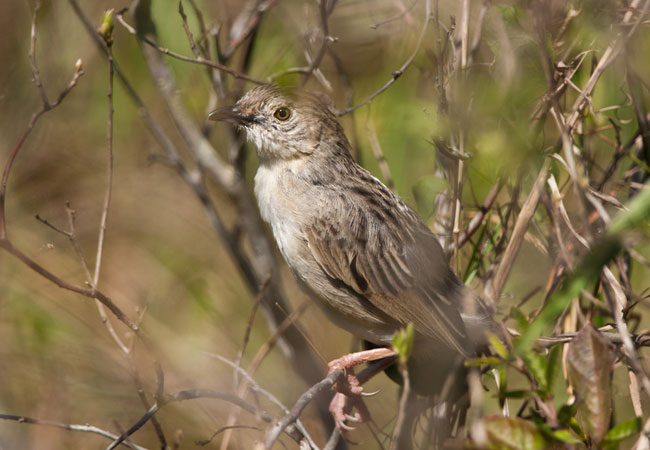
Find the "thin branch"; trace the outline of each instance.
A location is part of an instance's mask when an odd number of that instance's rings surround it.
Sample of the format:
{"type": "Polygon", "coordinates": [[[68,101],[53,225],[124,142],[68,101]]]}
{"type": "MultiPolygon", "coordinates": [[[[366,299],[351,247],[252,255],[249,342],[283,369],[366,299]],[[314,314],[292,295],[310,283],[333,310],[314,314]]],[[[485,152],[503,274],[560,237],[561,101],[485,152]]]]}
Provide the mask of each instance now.
{"type": "Polygon", "coordinates": [[[622,338],[622,348],[630,367],[641,381],[641,385],[646,394],[650,396],[650,380],[639,360],[637,353],[626,323],[623,316],[623,311],[626,306],[627,300],[623,290],[611,271],[608,266],[602,269],[602,278],[605,288],[604,289],[611,313],[614,318],[617,330],[622,338]]]}
{"type": "Polygon", "coordinates": [[[311,61],[308,67],[304,72],[305,76],[303,83],[305,83],[312,74],[318,69],[327,50],[328,44],[334,40],[329,34],[329,30],[328,19],[335,7],[338,0],[319,0],[320,22],[322,37],[322,43],[315,57],[311,61]]]}
{"type": "MultiPolygon", "coordinates": [[[[102,209],[102,213],[100,221],[94,272],[92,279],[89,281],[94,289],[98,288],[101,269],[102,257],[112,192],[113,166],[113,117],[114,113],[113,102],[113,86],[114,74],[112,48],[112,40],[106,39],[106,43],[108,59],[107,124],[106,149],[107,166],[106,169],[106,189],[102,209]]],[[[96,303],[100,317],[111,337],[125,354],[129,354],[130,350],[122,341],[111,324],[108,318],[103,305],[97,299],[96,303]]]]}
{"type": "Polygon", "coordinates": [[[115,304],[110,298],[100,291],[92,288],[82,288],[66,281],[56,276],[27,256],[6,239],[0,239],[0,248],[7,251],[33,270],[40,275],[62,288],[89,298],[97,299],[105,306],[122,322],[135,333],[142,337],[138,326],[125,314],[115,304]]]}
{"type": "Polygon", "coordinates": [[[249,340],[250,335],[252,328],[253,322],[255,318],[257,310],[261,303],[264,297],[264,293],[271,279],[270,273],[265,278],[260,286],[259,291],[253,303],[245,331],[240,350],[235,361],[238,367],[240,365],[242,358],[249,340]]]}
{"type": "Polygon", "coordinates": [[[411,390],[410,381],[406,365],[400,362],[399,367],[403,382],[402,391],[400,398],[396,421],[392,435],[390,450],[398,450],[403,446],[405,441],[408,441],[407,435],[412,432],[407,425],[407,408],[411,400],[415,398],[412,394],[411,390]]]}
{"type": "Polygon", "coordinates": [[[260,433],[264,431],[259,427],[244,425],[231,425],[229,426],[224,426],[216,430],[208,439],[198,441],[194,442],[199,446],[204,446],[212,442],[216,436],[225,431],[242,429],[249,430],[259,431],[260,433]]]}
{"type": "Polygon", "coordinates": [[[544,187],[546,179],[550,166],[550,159],[546,157],[531,191],[523,206],[521,211],[518,216],[511,236],[502,258],[495,272],[494,276],[487,284],[485,290],[485,296],[493,305],[497,304],[524,238],[525,233],[537,207],[541,192],[544,187]]]}
{"type": "MultiPolygon", "coordinates": [[[[147,397],[137,366],[133,364],[132,376],[139,399],[144,408],[148,411],[152,406],[147,397]]],[[[155,415],[151,417],[151,422],[159,441],[161,445],[161,449],[167,449],[167,440],[162,426],[155,415]]],[[[164,380],[162,369],[160,364],[156,363],[155,365],[157,380],[157,396],[162,388],[162,384],[164,380]]],[[[129,355],[133,356],[134,352],[130,352],[129,355]]]]}
{"type": "Polygon", "coordinates": [[[425,11],[425,19],[415,48],[413,52],[400,68],[392,73],[392,77],[381,87],[361,102],[355,105],[349,107],[337,113],[338,116],[343,116],[371,102],[378,96],[388,89],[396,80],[402,76],[415,58],[418,53],[426,32],[431,17],[431,9],[430,0],[426,0],[425,3],[426,6],[425,11]]]}
{"type": "MultiPolygon", "coordinates": [[[[249,388],[250,381],[261,364],[275,346],[278,340],[289,326],[292,326],[300,315],[304,312],[309,304],[305,302],[285,318],[275,331],[258,350],[248,367],[246,371],[247,376],[238,388],[237,393],[242,398],[249,388]]],[[[221,448],[225,450],[230,439],[231,432],[227,431],[222,441],[221,448]]],[[[226,424],[233,425],[237,419],[237,413],[233,412],[229,414],[226,424]]],[[[235,378],[239,373],[242,350],[236,361],[235,378]]],[[[264,291],[260,290],[257,298],[263,298],[264,291]]],[[[320,358],[324,360],[312,344],[313,350],[317,353],[320,358]]],[[[305,340],[311,345],[311,341],[304,335],[305,340]]],[[[250,324],[253,317],[252,312],[248,323],[250,324]]]]}
{"type": "Polygon", "coordinates": [[[249,37],[253,34],[258,27],[265,12],[273,6],[277,0],[252,0],[253,7],[243,11],[232,26],[230,36],[230,40],[225,48],[220,52],[223,59],[229,59],[237,48],[249,37]],[[236,26],[240,23],[245,24],[244,26],[236,26]]]}
{"type": "MultiPolygon", "coordinates": [[[[76,431],[95,434],[105,437],[114,441],[120,438],[119,437],[109,432],[94,426],[86,424],[85,425],[73,424],[66,424],[52,421],[36,419],[30,417],[4,414],[0,414],[0,420],[5,420],[14,421],[25,424],[41,425],[54,427],[72,431],[76,431]]],[[[136,450],[147,450],[146,448],[127,442],[122,442],[121,445],[136,450]]]]}
{"type": "Polygon", "coordinates": [[[418,0],[415,0],[407,7],[404,6],[401,1],[396,2],[401,10],[399,14],[382,21],[370,26],[371,29],[375,30],[382,26],[400,19],[408,15],[406,23],[411,24],[412,20],[410,13],[418,2],[418,0]]]}
{"type": "Polygon", "coordinates": [[[331,389],[336,382],[344,376],[344,370],[335,370],[330,373],[322,380],[314,385],[302,394],[289,413],[273,425],[266,434],[264,441],[264,445],[266,449],[271,449],[273,445],[279,436],[286,427],[296,421],[300,416],[302,412],[315,396],[323,391],[331,389]]]}
{"type": "MultiPolygon", "coordinates": [[[[182,166],[174,145],[165,133],[161,126],[155,120],[133,86],[122,72],[118,65],[114,61],[113,66],[115,73],[122,83],[128,94],[137,106],[139,114],[142,116],[148,128],[165,153],[168,159],[170,164],[182,166]]],[[[86,31],[90,36],[104,56],[108,58],[107,50],[105,44],[79,6],[76,0],[68,0],[78,18],[86,31]]],[[[223,174],[226,179],[232,179],[232,174],[225,170],[223,174]]]]}
{"type": "MultiPolygon", "coordinates": [[[[238,366],[233,362],[217,354],[207,353],[210,356],[228,365],[244,377],[247,382],[255,392],[259,392],[266,397],[286,414],[290,412],[278,398],[274,395],[260,386],[247,371],[238,366]]],[[[309,443],[312,448],[317,448],[317,447],[307,432],[304,426],[299,419],[296,419],[296,428],[309,443]]],[[[284,431],[286,432],[286,427],[284,431]]]]}
{"type": "Polygon", "coordinates": [[[233,404],[255,416],[267,422],[272,422],[272,417],[263,411],[259,411],[256,407],[236,396],[232,394],[208,389],[189,389],[166,395],[153,404],[149,410],[132,426],[113,441],[105,450],[112,450],[125,441],[125,439],[132,435],[141,428],[161,409],[168,404],[183,401],[204,398],[208,398],[220,400],[233,404]]]}
{"type": "Polygon", "coordinates": [[[195,41],[191,31],[187,22],[187,17],[184,11],[183,7],[182,0],[179,0],[178,5],[178,11],[181,17],[182,21],[182,25],[187,37],[190,44],[190,48],[197,59],[202,58],[201,54],[198,49],[195,41]]]}
{"type": "Polygon", "coordinates": [[[458,248],[462,247],[465,243],[469,241],[474,233],[480,226],[483,222],[487,214],[491,208],[499,193],[503,185],[502,179],[499,179],[490,190],[483,203],[479,208],[478,212],[472,218],[463,233],[459,236],[458,243],[458,248]]]}
{"type": "Polygon", "coordinates": [[[29,135],[40,117],[45,113],[57,107],[67,95],[77,84],[79,79],[83,74],[83,66],[80,58],[75,64],[75,71],[69,84],[63,89],[54,103],[43,103],[40,109],[33,114],[26,128],[12,150],[5,165],[0,184],[0,243],[7,238],[5,207],[7,185],[10,172],[14,161],[26,139],[29,135]]]}
{"type": "MultiPolygon", "coordinates": [[[[271,278],[269,274],[265,279],[259,289],[259,291],[253,303],[245,331],[240,350],[235,360],[236,367],[240,368],[242,358],[248,342],[253,323],[256,313],[264,298],[264,292],[271,278]]],[[[237,394],[243,398],[247,390],[248,383],[245,382],[240,385],[238,369],[233,371],[234,379],[234,388],[237,389],[237,394]]],[[[234,411],[231,407],[231,410],[226,421],[226,428],[234,425],[238,416],[238,411],[234,411]]],[[[226,450],[233,432],[227,428],[224,436],[221,442],[221,448],[226,450]]]]}
{"type": "Polygon", "coordinates": [[[40,76],[40,72],[36,63],[36,44],[37,36],[36,32],[37,16],[41,6],[40,1],[36,1],[34,12],[33,14],[30,35],[30,42],[29,59],[31,67],[33,81],[37,88],[41,97],[42,105],[50,105],[40,76]]]}
{"type": "Polygon", "coordinates": [[[72,284],[58,277],[31,259],[9,241],[7,233],[5,210],[6,192],[9,175],[14,161],[26,139],[36,124],[41,115],[57,107],[67,95],[77,84],[79,79],[83,74],[83,66],[80,58],[75,65],[75,71],[69,84],[62,90],[54,103],[43,103],[38,111],[34,113],[25,130],[11,152],[5,165],[0,186],[0,247],[11,254],[37,273],[60,287],[87,297],[97,299],[103,304],[121,321],[137,334],[139,329],[113,302],[108,296],[93,288],[84,288],[72,284]]]}
{"type": "MultiPolygon", "coordinates": [[[[632,27],[622,39],[615,39],[605,50],[598,63],[594,69],[587,83],[583,89],[581,94],[574,103],[569,117],[566,122],[568,129],[572,131],[581,116],[582,109],[592,95],[595,88],[596,84],[605,70],[616,58],[627,42],[634,33],[650,7],[650,1],[646,1],[643,8],[640,12],[637,19],[632,27]]],[[[632,10],[637,9],[642,0],[632,0],[629,6],[632,9],[626,13],[623,18],[622,25],[630,24],[633,15],[632,10]]]]}
{"type": "Polygon", "coordinates": [[[380,169],[384,178],[385,184],[392,189],[394,184],[390,169],[386,161],[380,144],[378,139],[373,120],[368,118],[366,126],[368,138],[373,154],[378,163],[380,169]]]}
{"type": "Polygon", "coordinates": [[[469,14],[470,16],[469,0],[462,0],[461,16],[459,28],[460,35],[461,53],[460,64],[461,70],[465,71],[467,67],[468,61],[469,39],[469,14]]]}
{"type": "MultiPolygon", "coordinates": [[[[137,31],[124,20],[123,15],[124,10],[116,13],[118,20],[128,32],[138,37],[143,42],[155,49],[161,53],[179,60],[191,63],[208,66],[229,74],[238,79],[242,79],[260,85],[266,83],[243,73],[237,71],[229,67],[212,61],[199,56],[195,58],[191,58],[162,47],[153,41],[137,32],[137,31]]],[[[73,2],[77,0],[69,0],[73,2]]]]}

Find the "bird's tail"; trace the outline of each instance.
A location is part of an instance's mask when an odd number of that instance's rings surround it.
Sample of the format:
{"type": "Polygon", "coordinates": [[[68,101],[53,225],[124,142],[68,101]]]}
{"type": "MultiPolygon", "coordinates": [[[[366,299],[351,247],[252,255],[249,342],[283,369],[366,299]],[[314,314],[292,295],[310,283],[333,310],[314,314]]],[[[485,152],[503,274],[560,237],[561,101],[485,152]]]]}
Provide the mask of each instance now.
{"type": "Polygon", "coordinates": [[[402,383],[402,397],[394,434],[395,444],[392,448],[401,450],[418,449],[442,449],[448,439],[456,436],[462,431],[469,404],[467,377],[467,370],[463,364],[464,358],[459,355],[454,355],[449,352],[433,352],[430,348],[426,355],[416,353],[408,362],[409,384],[402,383]]]}

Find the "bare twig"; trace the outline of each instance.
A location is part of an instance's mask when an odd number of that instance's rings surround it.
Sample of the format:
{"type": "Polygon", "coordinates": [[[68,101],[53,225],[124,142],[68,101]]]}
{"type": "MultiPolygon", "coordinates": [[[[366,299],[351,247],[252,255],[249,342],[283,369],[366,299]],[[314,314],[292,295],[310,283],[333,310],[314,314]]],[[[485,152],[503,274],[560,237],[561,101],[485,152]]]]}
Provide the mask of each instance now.
{"type": "Polygon", "coordinates": [[[319,4],[320,20],[321,31],[323,35],[321,45],[315,57],[314,56],[304,73],[305,75],[304,82],[318,69],[327,50],[328,44],[334,40],[329,34],[329,30],[328,19],[335,7],[338,0],[320,0],[319,4]]]}
{"type": "Polygon", "coordinates": [[[256,407],[236,396],[232,394],[208,389],[190,389],[176,392],[172,394],[165,395],[152,405],[150,409],[134,424],[120,436],[115,439],[105,450],[112,450],[125,441],[125,439],[132,435],[141,428],[161,409],[168,404],[183,401],[204,398],[208,398],[220,400],[233,404],[267,422],[272,422],[272,417],[263,411],[259,411],[256,407]]]}
{"type": "Polygon", "coordinates": [[[251,0],[248,5],[244,9],[231,28],[230,39],[225,48],[221,49],[221,57],[225,60],[229,59],[236,49],[249,37],[253,34],[258,27],[265,12],[275,4],[277,0],[251,0]]]}
{"type": "Polygon", "coordinates": [[[541,192],[545,184],[548,171],[550,167],[550,159],[546,158],[538,175],[529,195],[524,204],[520,213],[517,218],[513,231],[503,256],[495,272],[494,276],[487,284],[485,290],[485,296],[493,305],[497,304],[517,254],[522,244],[525,233],[537,207],[541,192]]]}
{"type": "Polygon", "coordinates": [[[271,427],[265,436],[264,445],[266,449],[271,449],[276,440],[286,427],[297,420],[304,409],[313,399],[318,394],[331,388],[344,374],[344,370],[334,370],[318,383],[314,385],[305,392],[301,396],[289,413],[271,427]]]}
{"type": "Polygon", "coordinates": [[[563,198],[556,181],[554,176],[550,175],[548,178],[547,183],[551,191],[552,196],[551,200],[553,201],[557,208],[561,216],[567,227],[571,232],[578,242],[580,242],[586,249],[590,248],[590,246],[586,239],[581,236],[576,230],[573,226],[569,217],[565,206],[564,205],[563,198]]]}
{"type": "Polygon", "coordinates": [[[208,439],[197,441],[195,445],[204,446],[210,443],[217,436],[225,431],[243,429],[252,430],[257,431],[261,433],[264,430],[259,427],[244,425],[231,425],[229,426],[224,426],[216,430],[208,439]]]}
{"type": "Polygon", "coordinates": [[[637,417],[643,417],[643,410],[641,400],[639,383],[638,382],[638,378],[634,371],[628,368],[628,373],[630,381],[629,386],[629,390],[634,411],[637,417]]]}
{"type": "MultiPolygon", "coordinates": [[[[254,301],[249,317],[240,350],[235,360],[236,367],[240,367],[241,361],[249,339],[253,323],[257,310],[261,304],[264,297],[264,290],[266,289],[271,278],[269,274],[264,280],[254,301]]],[[[236,369],[233,373],[234,377],[234,388],[239,390],[237,392],[240,397],[244,397],[247,390],[248,383],[245,382],[240,385],[239,380],[239,373],[236,369]]],[[[221,442],[221,449],[227,449],[232,433],[231,429],[225,429],[225,434],[221,442]]],[[[237,411],[233,411],[231,410],[226,421],[227,427],[234,425],[238,415],[237,411]]]]}
{"type": "Polygon", "coordinates": [[[398,78],[402,76],[415,58],[419,50],[427,29],[429,22],[431,19],[431,9],[430,0],[426,0],[425,3],[426,6],[425,11],[425,19],[415,48],[413,52],[400,68],[392,73],[392,77],[381,87],[373,93],[369,95],[366,99],[355,105],[348,107],[343,110],[338,112],[338,116],[343,116],[361,107],[370,103],[378,96],[388,89],[398,78]]]}
{"type": "Polygon", "coordinates": [[[459,248],[469,241],[474,233],[481,225],[497,197],[503,185],[502,181],[499,179],[491,189],[485,199],[483,203],[479,208],[478,212],[472,218],[463,233],[459,236],[458,243],[459,248]]]}
{"type": "MultiPolygon", "coordinates": [[[[133,365],[132,376],[140,402],[147,411],[151,408],[152,405],[147,396],[140,376],[136,365],[133,365]]],[[[162,426],[155,415],[150,419],[162,448],[167,448],[167,440],[162,426]]],[[[156,364],[156,372],[158,385],[157,389],[159,392],[162,388],[163,377],[162,375],[162,369],[159,364],[156,364]]],[[[128,355],[133,356],[133,351],[128,355]]]]}
{"type": "Polygon", "coordinates": [[[36,63],[36,45],[37,35],[36,33],[37,17],[41,6],[40,1],[36,1],[34,12],[33,14],[30,35],[30,44],[29,57],[31,68],[33,81],[37,88],[41,97],[42,105],[50,105],[40,76],[40,72],[36,63]]]}
{"type": "MultiPolygon", "coordinates": [[[[35,112],[23,133],[13,148],[5,165],[0,186],[0,247],[18,259],[37,273],[60,287],[87,297],[96,299],[106,306],[115,316],[137,334],[138,328],[113,302],[109,297],[96,289],[77,286],[58,277],[34,261],[13,245],[7,234],[5,205],[7,184],[12,165],[22,146],[38,120],[43,114],[57,107],[67,95],[77,84],[79,79],[83,74],[83,66],[80,59],[75,63],[75,71],[70,82],[60,93],[56,100],[52,103],[43,103],[40,109],[35,112]]],[[[30,59],[35,66],[35,57],[30,53],[30,59]]],[[[35,48],[31,45],[30,52],[35,48]]],[[[35,79],[39,78],[34,74],[35,79]]]]}
{"type": "MultiPolygon", "coordinates": [[[[100,222],[95,263],[95,269],[92,277],[89,281],[94,289],[98,289],[102,261],[102,257],[112,192],[113,166],[113,117],[114,113],[113,102],[113,88],[114,74],[112,48],[112,39],[106,39],[106,44],[108,59],[108,76],[107,109],[108,107],[107,120],[106,153],[107,157],[106,180],[106,188],[100,222]]],[[[109,321],[102,303],[96,300],[96,303],[101,320],[106,327],[111,337],[125,354],[129,354],[130,350],[122,341],[109,321]]]]}
{"type": "MultiPolygon", "coordinates": [[[[646,1],[643,8],[639,13],[638,18],[634,24],[623,38],[614,40],[605,50],[580,95],[574,103],[569,116],[566,122],[568,129],[572,130],[580,118],[582,109],[591,96],[600,77],[607,67],[613,62],[624,47],[626,43],[636,30],[646,13],[650,7],[650,1],[646,1]]],[[[622,25],[630,24],[633,16],[632,10],[637,8],[642,0],[632,0],[629,6],[632,9],[626,13],[623,18],[622,25]]]]}
{"type": "MultiPolygon", "coordinates": [[[[230,366],[242,376],[255,392],[259,392],[270,400],[286,414],[289,414],[289,411],[284,404],[277,399],[277,397],[268,391],[260,387],[260,386],[247,371],[238,366],[233,362],[217,354],[207,354],[210,356],[230,366]]],[[[307,432],[304,426],[299,419],[295,419],[296,427],[299,433],[306,439],[312,448],[317,448],[317,447],[307,432]]],[[[283,431],[287,432],[287,426],[283,431]]]]}
{"type": "MultiPolygon", "coordinates": [[[[96,434],[115,441],[120,438],[119,437],[98,427],[86,424],[85,425],[75,424],[66,424],[52,421],[36,419],[30,417],[4,414],[0,414],[0,420],[6,420],[15,421],[20,423],[55,427],[67,430],[96,434]]],[[[146,448],[127,442],[122,442],[121,445],[136,450],[146,450],[146,448]]]]}
{"type": "Polygon", "coordinates": [[[373,154],[378,163],[380,169],[384,178],[385,184],[392,189],[394,184],[390,169],[386,161],[380,144],[378,139],[373,120],[368,118],[366,127],[368,132],[368,137],[373,154]]]}
{"type": "Polygon", "coordinates": [[[405,7],[400,0],[398,0],[396,3],[401,10],[399,14],[395,16],[389,18],[381,22],[376,23],[370,26],[370,28],[375,30],[384,25],[393,22],[402,18],[403,17],[408,16],[406,21],[409,25],[412,21],[411,17],[410,12],[415,6],[418,2],[418,0],[413,0],[409,6],[405,7]]]}
{"type": "Polygon", "coordinates": [[[67,95],[77,84],[79,79],[83,74],[83,66],[80,58],[75,65],[75,71],[69,84],[63,89],[54,103],[43,103],[40,109],[33,114],[25,130],[18,140],[11,152],[5,165],[0,184],[0,242],[7,239],[6,221],[5,212],[5,203],[8,178],[14,161],[22,146],[36,124],[41,115],[57,107],[67,95]]]}
{"type": "Polygon", "coordinates": [[[403,381],[402,391],[399,402],[399,406],[395,425],[392,434],[390,450],[398,450],[404,446],[404,442],[409,440],[407,436],[412,431],[406,426],[407,420],[407,408],[411,400],[413,400],[410,383],[410,378],[405,364],[400,363],[400,371],[403,381]]]}
{"type": "MultiPolygon", "coordinates": [[[[229,74],[238,79],[242,79],[257,84],[265,84],[265,82],[252,77],[246,74],[242,73],[222,64],[214,62],[204,58],[200,55],[194,58],[188,57],[160,46],[153,41],[137,32],[137,31],[124,20],[122,10],[116,14],[119,21],[129,33],[136,35],[140,40],[155,49],[159,52],[166,55],[182,61],[208,66],[229,74]]],[[[77,0],[69,0],[73,2],[77,0]]]]}
{"type": "Polygon", "coordinates": [[[187,17],[184,11],[183,7],[182,0],[179,0],[178,5],[178,11],[181,17],[182,21],[182,25],[187,37],[190,44],[190,47],[196,59],[202,58],[201,54],[198,49],[195,41],[187,22],[187,17]]]}
{"type": "Polygon", "coordinates": [[[269,283],[271,278],[270,274],[265,277],[265,278],[260,286],[259,291],[253,303],[245,331],[240,351],[235,361],[238,366],[240,364],[248,342],[252,328],[253,323],[257,310],[261,303],[263,299],[263,294],[269,283]]]}
{"type": "Polygon", "coordinates": [[[639,360],[631,337],[626,322],[623,317],[623,311],[627,303],[626,297],[619,283],[614,276],[609,267],[604,267],[602,270],[603,277],[602,278],[605,288],[605,293],[607,298],[611,313],[614,318],[617,329],[622,339],[622,348],[625,355],[631,368],[640,380],[643,389],[650,397],[650,379],[643,368],[639,360]]]}

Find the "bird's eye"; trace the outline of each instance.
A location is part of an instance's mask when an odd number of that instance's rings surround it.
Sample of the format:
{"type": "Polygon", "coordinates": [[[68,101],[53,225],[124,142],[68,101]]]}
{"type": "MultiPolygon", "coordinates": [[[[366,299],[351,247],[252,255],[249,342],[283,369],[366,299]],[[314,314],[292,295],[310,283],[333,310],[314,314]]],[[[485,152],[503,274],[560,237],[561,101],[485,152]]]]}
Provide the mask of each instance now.
{"type": "Polygon", "coordinates": [[[281,121],[285,121],[290,118],[291,113],[289,108],[285,107],[279,107],[274,113],[274,117],[279,120],[281,121]]]}

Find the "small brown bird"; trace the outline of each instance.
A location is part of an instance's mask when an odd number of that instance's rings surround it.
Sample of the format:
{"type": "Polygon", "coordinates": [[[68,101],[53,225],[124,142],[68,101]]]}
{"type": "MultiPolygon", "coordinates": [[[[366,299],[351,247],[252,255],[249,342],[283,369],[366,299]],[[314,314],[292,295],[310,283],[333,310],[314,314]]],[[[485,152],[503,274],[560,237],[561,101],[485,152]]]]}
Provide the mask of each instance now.
{"type": "MultiPolygon", "coordinates": [[[[416,335],[412,355],[408,363],[411,384],[417,392],[428,395],[439,394],[448,379],[462,392],[465,381],[461,361],[476,352],[489,316],[478,300],[472,296],[451,270],[439,241],[417,214],[376,178],[354,161],[350,151],[351,147],[335,114],[321,96],[308,93],[288,94],[276,86],[264,85],[252,89],[233,106],[222,108],[210,114],[210,119],[231,121],[245,129],[248,139],[256,145],[260,163],[255,179],[255,191],[263,219],[269,223],[280,251],[302,288],[320,305],[334,323],[376,347],[390,348],[394,334],[412,322],[416,335]]],[[[365,362],[372,357],[341,359],[340,364],[365,362]]],[[[334,411],[339,422],[346,419],[341,411],[334,411]]]]}

